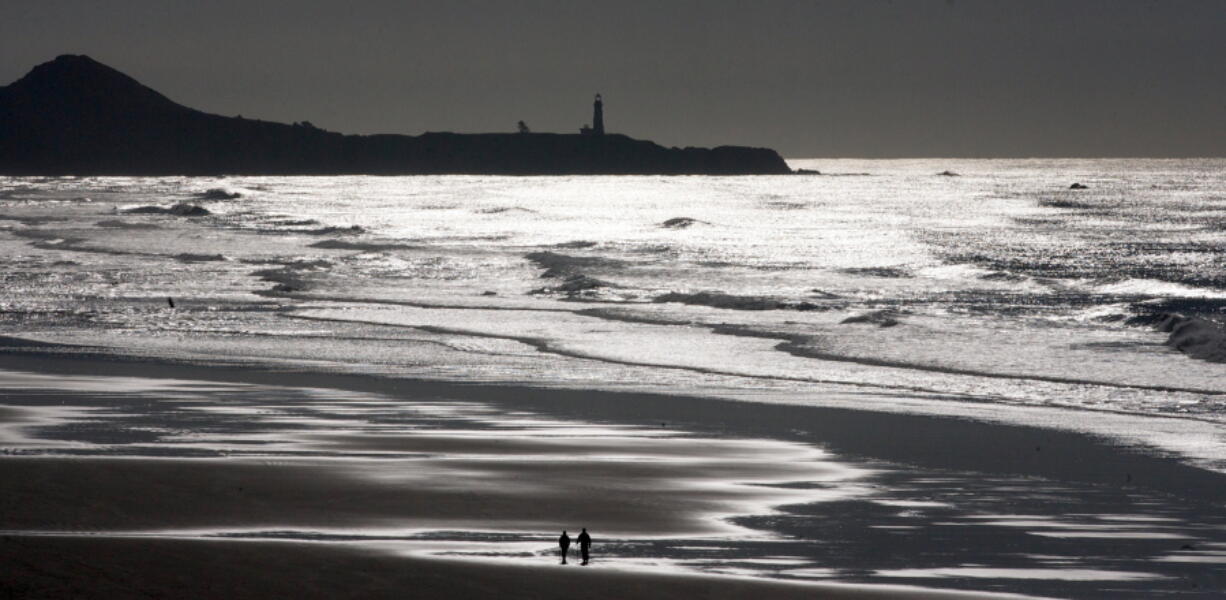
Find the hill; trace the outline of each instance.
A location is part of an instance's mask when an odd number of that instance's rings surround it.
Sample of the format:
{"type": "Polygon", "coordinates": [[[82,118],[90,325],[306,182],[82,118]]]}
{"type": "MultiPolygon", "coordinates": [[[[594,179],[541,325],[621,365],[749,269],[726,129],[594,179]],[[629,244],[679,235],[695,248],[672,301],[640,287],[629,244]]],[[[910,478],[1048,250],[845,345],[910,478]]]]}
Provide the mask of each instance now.
{"type": "Polygon", "coordinates": [[[595,174],[774,174],[791,172],[781,157],[771,149],[726,146],[714,148],[668,148],[622,135],[595,135],[534,133],[480,134],[430,133],[419,135],[345,135],[304,124],[288,124],[216,115],[182,106],[124,74],[86,56],[64,55],[34,68],[26,76],[0,90],[0,173],[12,175],[52,175],[275,174],[284,175],[389,174],[505,174],[528,175],[595,174]]]}

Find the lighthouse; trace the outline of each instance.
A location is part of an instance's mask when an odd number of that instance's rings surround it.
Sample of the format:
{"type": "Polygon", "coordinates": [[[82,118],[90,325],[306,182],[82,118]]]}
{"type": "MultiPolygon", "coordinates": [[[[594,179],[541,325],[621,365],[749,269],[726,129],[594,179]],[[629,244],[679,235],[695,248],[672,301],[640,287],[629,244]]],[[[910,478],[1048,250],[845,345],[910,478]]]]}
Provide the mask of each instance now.
{"type": "Polygon", "coordinates": [[[603,135],[605,131],[603,120],[603,104],[601,95],[598,93],[595,97],[594,103],[593,126],[593,135],[603,135]]]}

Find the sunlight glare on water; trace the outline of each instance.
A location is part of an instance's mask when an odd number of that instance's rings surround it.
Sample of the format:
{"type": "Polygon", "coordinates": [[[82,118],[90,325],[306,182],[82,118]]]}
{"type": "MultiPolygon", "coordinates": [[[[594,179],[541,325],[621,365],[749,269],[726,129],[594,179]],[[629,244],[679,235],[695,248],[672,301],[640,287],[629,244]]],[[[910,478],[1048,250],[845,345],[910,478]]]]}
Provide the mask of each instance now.
{"type": "Polygon", "coordinates": [[[1221,160],[819,160],[792,162],[824,175],[736,177],[492,177],[11,178],[0,180],[0,217],[11,270],[1,300],[5,331],[47,341],[94,342],[151,353],[264,360],[321,360],[354,368],[430,378],[538,382],[591,387],[650,386],[672,389],[802,390],[811,396],[851,389],[878,394],[877,406],[911,404],[923,397],[1033,407],[1068,407],[1220,422],[1226,417],[1221,324],[1225,298],[1226,164],[1221,160]],[[198,204],[212,213],[198,218],[133,212],[131,208],[198,204]],[[1179,341],[1156,329],[1172,313],[1192,321],[1179,341]],[[210,200],[201,193],[213,187],[241,194],[236,200],[210,200]]]}

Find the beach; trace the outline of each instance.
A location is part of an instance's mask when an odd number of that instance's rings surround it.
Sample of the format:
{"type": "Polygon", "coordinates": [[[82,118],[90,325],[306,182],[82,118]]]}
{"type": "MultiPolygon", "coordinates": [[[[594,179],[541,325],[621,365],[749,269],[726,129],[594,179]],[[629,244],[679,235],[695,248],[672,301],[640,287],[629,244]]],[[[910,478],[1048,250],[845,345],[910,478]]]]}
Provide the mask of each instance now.
{"type": "Polygon", "coordinates": [[[390,597],[410,588],[451,597],[478,597],[493,589],[522,589],[525,597],[564,597],[578,584],[641,597],[737,597],[754,592],[776,597],[963,597],[912,586],[945,587],[916,565],[975,557],[971,589],[1016,590],[1021,576],[1033,598],[1077,586],[1090,591],[1106,579],[1144,596],[1154,585],[1179,580],[1186,593],[1215,593],[1216,572],[1201,562],[1226,548],[1209,530],[1222,527],[1220,476],[1079,435],[950,419],[636,394],[446,384],[252,368],[69,357],[11,345],[4,354],[4,431],[42,432],[5,440],[3,499],[8,588],[40,598],[75,588],[94,598],[167,592],[188,597],[307,596],[390,597]],[[586,524],[598,535],[592,576],[557,564],[555,531],[567,523],[586,524]],[[870,566],[859,585],[806,582],[812,572],[870,566]],[[286,381],[332,387],[284,388],[270,382],[286,381]]]}
{"type": "Polygon", "coordinates": [[[4,591],[15,597],[392,597],[571,596],[585,587],[613,597],[738,597],[923,598],[1013,596],[1079,598],[1215,597],[1221,593],[1226,538],[1221,364],[1180,350],[1144,319],[1177,309],[1208,324],[1198,339],[1211,348],[1221,277],[1209,236],[1220,218],[1217,163],[965,163],[960,178],[938,177],[935,162],[847,164],[842,178],[181,178],[7,178],[0,215],[0,245],[8,254],[0,315],[0,503],[4,591]],[[1137,248],[1182,247],[1180,260],[1164,272],[1138,251],[1081,261],[1067,252],[1072,230],[1091,257],[1103,226],[1151,214],[1152,206],[1117,202],[1124,192],[1158,204],[1157,186],[1177,176],[1192,180],[1177,219],[1133,231],[1137,248]],[[558,565],[557,536],[585,528],[595,538],[591,565],[558,565]],[[1054,181],[1099,172],[1080,208],[1052,205],[1054,181]],[[217,185],[238,198],[208,199],[217,185]]]}
{"type": "MultiPolygon", "coordinates": [[[[153,445],[121,426],[90,428],[63,412],[66,405],[113,409],[116,389],[130,396],[172,396],[193,391],[206,398],[233,386],[261,391],[261,402],[278,389],[252,382],[286,379],[288,373],[58,358],[48,354],[5,354],[4,367],[49,366],[48,372],[5,371],[5,430],[36,422],[44,432],[74,421],[80,434],[54,438],[77,449],[49,450],[45,440],[6,438],[3,477],[5,591],[18,597],[144,597],[163,593],[180,597],[399,597],[409,591],[434,597],[485,597],[496,590],[518,597],[569,597],[584,587],[621,597],[723,597],[926,598],[999,597],[886,586],[792,584],[745,577],[702,577],[653,561],[596,558],[590,571],[557,565],[546,528],[557,523],[589,523],[608,539],[603,546],[635,540],[703,539],[739,536],[717,516],[766,511],[790,492],[753,488],[803,478],[836,482],[863,476],[801,445],[694,438],[678,432],[555,421],[533,422],[523,411],[500,413],[463,402],[424,401],[431,426],[413,434],[386,435],[363,428],[347,431],[334,420],[317,420],[330,434],[261,431],[245,422],[247,450],[229,435],[193,437],[190,442],[153,445]],[[448,419],[493,421],[474,429],[439,426],[437,419],[448,419]],[[108,440],[93,439],[94,452],[75,444],[104,428],[108,440]],[[494,532],[458,531],[478,523],[494,532]],[[269,445],[296,446],[279,453],[269,445]],[[514,422],[497,423],[507,413],[514,422]]],[[[370,390],[397,391],[403,406],[419,393],[429,399],[438,386],[342,378],[332,382],[358,389],[331,391],[337,410],[371,402],[370,390]]],[[[846,492],[792,490],[794,502],[835,499],[846,492]]],[[[224,401],[217,404],[217,422],[196,423],[198,432],[226,430],[224,401]]],[[[149,419],[156,413],[121,411],[122,418],[149,419]]],[[[477,396],[508,395],[526,390],[494,389],[477,396]]],[[[328,378],[299,374],[316,382],[328,378]]]]}

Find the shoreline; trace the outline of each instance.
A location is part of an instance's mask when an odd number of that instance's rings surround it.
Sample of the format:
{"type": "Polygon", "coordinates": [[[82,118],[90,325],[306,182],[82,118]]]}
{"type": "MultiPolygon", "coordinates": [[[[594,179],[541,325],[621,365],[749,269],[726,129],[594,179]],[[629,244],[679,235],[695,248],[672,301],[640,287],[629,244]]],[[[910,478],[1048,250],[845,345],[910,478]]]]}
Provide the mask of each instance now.
{"type": "Polygon", "coordinates": [[[973,420],[967,417],[883,412],[838,407],[760,403],[731,399],[634,391],[594,390],[514,384],[472,383],[400,378],[384,375],[310,371],[299,367],[250,364],[203,364],[90,351],[89,347],[60,345],[0,336],[0,368],[67,374],[97,374],[90,363],[98,360],[108,364],[107,374],[344,389],[363,392],[393,392],[445,397],[455,395],[514,408],[529,408],[567,416],[581,413],[586,417],[653,426],[660,423],[683,424],[696,430],[820,444],[839,454],[919,466],[1000,472],[1108,485],[1128,484],[1184,494],[1211,503],[1226,503],[1226,474],[1184,463],[1176,457],[1153,455],[1149,449],[1126,445],[1091,434],[1033,426],[973,420]],[[886,429],[890,434],[889,445],[881,445],[868,432],[886,429]],[[694,420],[695,414],[722,416],[715,424],[694,420]],[[1084,464],[1109,464],[1112,470],[1086,470],[1084,464]],[[45,352],[27,350],[13,351],[13,346],[48,348],[45,352]],[[513,392],[528,392],[533,398],[515,396],[513,392]],[[150,373],[149,362],[158,368],[150,373]]]}

